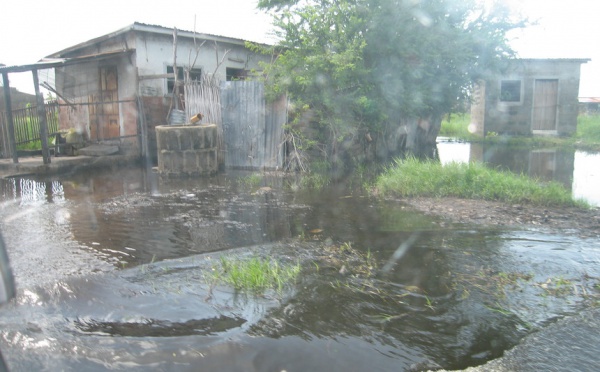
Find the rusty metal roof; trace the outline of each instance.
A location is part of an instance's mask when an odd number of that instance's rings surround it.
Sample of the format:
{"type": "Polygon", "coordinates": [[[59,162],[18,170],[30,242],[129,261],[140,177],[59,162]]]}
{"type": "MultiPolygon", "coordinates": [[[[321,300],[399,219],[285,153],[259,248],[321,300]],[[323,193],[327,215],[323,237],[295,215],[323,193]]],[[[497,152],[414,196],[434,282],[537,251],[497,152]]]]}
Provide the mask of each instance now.
{"type": "Polygon", "coordinates": [[[579,103],[600,103],[600,97],[579,97],[579,103]]]}

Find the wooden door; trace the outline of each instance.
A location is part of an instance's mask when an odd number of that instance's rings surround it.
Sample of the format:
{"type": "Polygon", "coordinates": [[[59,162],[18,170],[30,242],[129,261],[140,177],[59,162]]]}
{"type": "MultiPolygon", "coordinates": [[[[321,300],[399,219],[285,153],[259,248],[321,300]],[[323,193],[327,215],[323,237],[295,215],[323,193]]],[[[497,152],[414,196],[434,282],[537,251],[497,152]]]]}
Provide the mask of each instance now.
{"type": "Polygon", "coordinates": [[[558,98],[558,80],[554,79],[537,79],[535,81],[533,105],[532,130],[547,131],[555,131],[557,128],[556,118],[557,120],[558,98]]]}
{"type": "Polygon", "coordinates": [[[119,114],[118,93],[118,88],[117,69],[115,65],[108,67],[101,67],[99,70],[99,92],[90,96],[91,105],[90,106],[90,136],[92,140],[103,140],[112,138],[116,138],[120,136],[119,114]]]}

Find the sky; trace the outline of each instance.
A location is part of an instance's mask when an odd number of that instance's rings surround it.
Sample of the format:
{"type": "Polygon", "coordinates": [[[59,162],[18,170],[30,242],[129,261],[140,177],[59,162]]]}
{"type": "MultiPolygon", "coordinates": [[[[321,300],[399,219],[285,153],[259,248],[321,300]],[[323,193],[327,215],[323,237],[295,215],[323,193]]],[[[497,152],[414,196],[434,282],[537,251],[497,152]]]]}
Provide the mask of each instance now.
{"type": "MultiPolygon", "coordinates": [[[[7,65],[16,65],[33,63],[48,55],[77,44],[118,30],[136,22],[230,37],[261,42],[273,42],[271,17],[255,9],[257,0],[173,0],[167,1],[145,0],[103,0],[99,1],[77,0],[3,0],[0,15],[0,63],[7,65]]],[[[600,97],[600,44],[597,39],[600,34],[600,0],[500,0],[538,24],[510,35],[514,38],[512,44],[521,58],[591,58],[592,62],[582,65],[580,97],[600,97]]],[[[10,74],[10,85],[22,91],[33,92],[32,73],[10,74]]]]}

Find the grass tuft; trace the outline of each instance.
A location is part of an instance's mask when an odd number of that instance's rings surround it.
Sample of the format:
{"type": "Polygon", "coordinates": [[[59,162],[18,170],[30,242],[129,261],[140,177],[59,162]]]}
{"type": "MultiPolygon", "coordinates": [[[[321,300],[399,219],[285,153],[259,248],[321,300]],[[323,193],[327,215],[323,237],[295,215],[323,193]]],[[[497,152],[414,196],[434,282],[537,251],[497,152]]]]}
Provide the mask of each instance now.
{"type": "Polygon", "coordinates": [[[410,158],[403,160],[397,160],[394,165],[377,178],[375,185],[378,192],[383,195],[443,197],[456,197],[463,198],[493,200],[512,203],[527,203],[546,206],[575,206],[583,208],[590,207],[584,200],[573,200],[570,192],[557,182],[540,182],[524,175],[518,175],[508,172],[488,168],[480,163],[450,163],[445,165],[432,161],[420,161],[414,158],[410,158]]]}
{"type": "Polygon", "coordinates": [[[219,266],[213,268],[213,279],[231,285],[237,290],[246,292],[259,293],[263,292],[269,289],[274,289],[280,292],[291,282],[295,281],[299,273],[301,268],[299,264],[291,265],[284,265],[274,260],[257,257],[252,257],[248,259],[234,258],[226,256],[221,256],[219,266]]]}
{"type": "Polygon", "coordinates": [[[261,185],[263,178],[261,174],[257,173],[253,173],[249,175],[241,178],[240,181],[241,184],[247,187],[254,188],[252,187],[257,187],[261,185]]]}

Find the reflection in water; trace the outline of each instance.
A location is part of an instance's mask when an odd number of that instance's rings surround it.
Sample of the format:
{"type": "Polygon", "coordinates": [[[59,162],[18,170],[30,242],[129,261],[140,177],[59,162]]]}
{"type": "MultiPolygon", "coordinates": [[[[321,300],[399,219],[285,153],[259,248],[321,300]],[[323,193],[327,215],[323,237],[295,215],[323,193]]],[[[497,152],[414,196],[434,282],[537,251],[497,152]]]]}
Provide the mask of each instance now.
{"type": "Polygon", "coordinates": [[[573,175],[573,192],[574,196],[584,198],[594,205],[600,206],[600,155],[596,154],[590,154],[582,152],[575,152],[575,163],[573,175]]]}
{"type": "Polygon", "coordinates": [[[568,190],[572,190],[574,198],[583,198],[593,205],[600,206],[600,168],[596,165],[600,163],[600,154],[590,154],[577,151],[553,149],[539,149],[533,150],[528,148],[490,144],[455,142],[442,141],[437,144],[439,156],[442,163],[476,161],[481,162],[519,174],[524,174],[547,181],[553,180],[560,183],[568,190]]]}
{"type": "Polygon", "coordinates": [[[59,203],[65,200],[63,186],[61,182],[57,181],[40,181],[24,178],[9,178],[0,183],[0,191],[2,194],[4,201],[12,200],[17,201],[22,205],[27,205],[46,202],[52,202],[59,203]]]}

